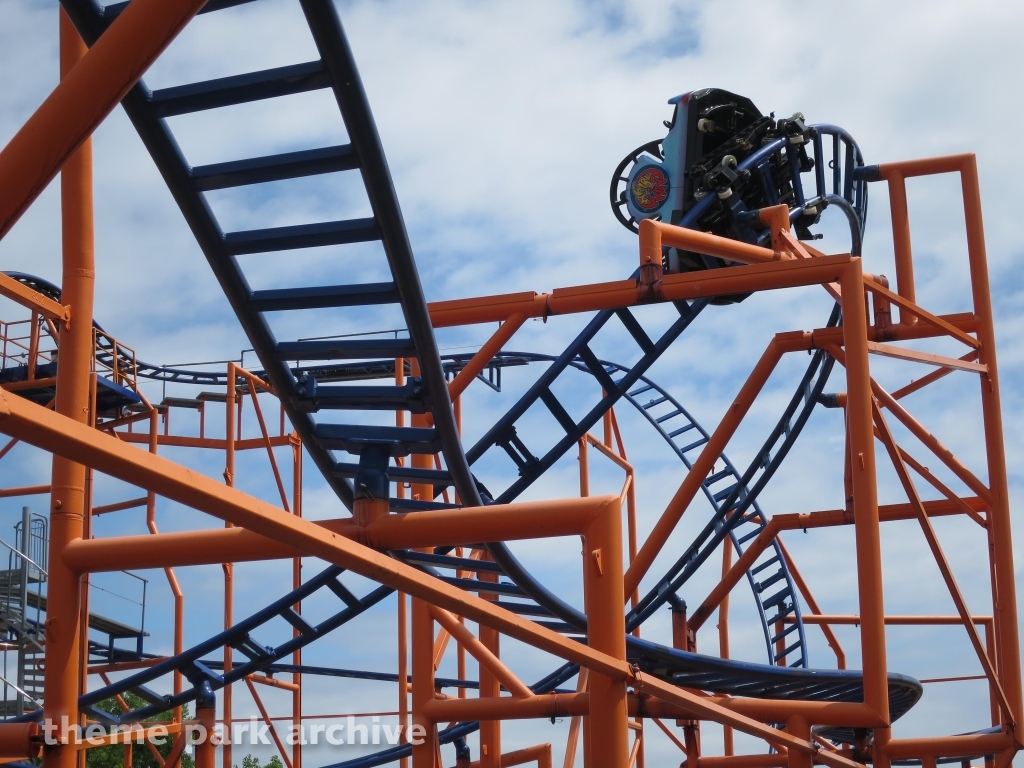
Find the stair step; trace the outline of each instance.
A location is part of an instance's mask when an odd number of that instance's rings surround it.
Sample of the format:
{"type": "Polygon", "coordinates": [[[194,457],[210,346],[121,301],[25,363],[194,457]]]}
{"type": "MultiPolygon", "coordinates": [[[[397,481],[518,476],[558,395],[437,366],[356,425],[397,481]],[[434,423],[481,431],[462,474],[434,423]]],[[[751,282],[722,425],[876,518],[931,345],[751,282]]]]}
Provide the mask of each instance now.
{"type": "MultiPolygon", "coordinates": [[[[404,466],[388,466],[388,476],[393,481],[427,483],[435,485],[448,486],[452,484],[450,473],[446,470],[427,469],[404,466]]],[[[356,476],[360,465],[356,463],[349,463],[337,462],[333,471],[334,476],[351,478],[356,476]]]]}
{"type": "Polygon", "coordinates": [[[309,62],[167,88],[154,91],[148,98],[154,115],[162,118],[316,90],[332,86],[329,74],[321,61],[309,62]]]}
{"type": "Polygon", "coordinates": [[[250,309],[257,312],[282,311],[321,308],[351,306],[361,306],[401,302],[395,282],[379,282],[372,283],[263,290],[255,291],[250,295],[249,304],[250,309]]]}
{"type": "Polygon", "coordinates": [[[357,454],[369,444],[386,444],[390,448],[392,456],[403,456],[411,453],[424,454],[434,454],[440,451],[440,439],[435,428],[424,428],[334,424],[318,423],[314,430],[317,440],[326,448],[332,450],[342,450],[357,454]]]}
{"type": "Polygon", "coordinates": [[[190,175],[197,190],[207,191],[355,169],[358,165],[358,157],[350,144],[341,145],[286,153],[249,159],[205,165],[193,168],[190,175]]]}
{"type": "Polygon", "coordinates": [[[380,233],[375,219],[371,218],[355,219],[234,232],[224,235],[224,250],[231,255],[237,255],[272,252],[302,248],[357,243],[380,239],[380,233]]]}
{"type": "Polygon", "coordinates": [[[412,339],[378,339],[374,340],[358,339],[333,339],[289,342],[279,342],[275,350],[279,359],[290,361],[349,359],[410,357],[415,356],[416,352],[412,339]]]}

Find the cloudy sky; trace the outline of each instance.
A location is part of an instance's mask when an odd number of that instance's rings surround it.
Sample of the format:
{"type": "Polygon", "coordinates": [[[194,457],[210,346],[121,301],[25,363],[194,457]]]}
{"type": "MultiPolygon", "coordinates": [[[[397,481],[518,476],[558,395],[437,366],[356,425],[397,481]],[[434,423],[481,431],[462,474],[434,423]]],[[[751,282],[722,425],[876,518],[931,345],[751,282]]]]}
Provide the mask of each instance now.
{"type": "MultiPolygon", "coordinates": [[[[429,301],[625,278],[637,262],[635,237],[615,223],[606,201],[610,173],[627,151],[663,135],[669,97],[702,87],[717,86],[751,97],[762,111],[841,125],[855,135],[869,163],[972,151],[978,153],[996,314],[1011,493],[1016,506],[1022,499],[1024,324],[1017,221],[1024,159],[1017,134],[1024,112],[1012,92],[1013,73],[1021,71],[1024,10],[1010,3],[610,2],[356,2],[339,4],[391,166],[429,301]]],[[[96,133],[97,319],[147,361],[162,363],[235,358],[248,346],[184,221],[123,112],[117,109],[96,133]]],[[[808,290],[757,295],[738,306],[708,309],[651,373],[711,429],[774,332],[824,325],[831,305],[822,291],[808,290]]],[[[316,54],[295,1],[261,1],[196,19],[144,77],[156,88],[310,60],[316,54]]],[[[195,165],[344,142],[344,129],[328,94],[320,92],[170,121],[189,162],[195,165]]],[[[57,82],[57,8],[52,0],[6,0],[0,43],[0,142],[6,143],[57,82]]],[[[970,309],[958,182],[945,177],[909,183],[919,300],[935,312],[970,309]]],[[[210,200],[226,231],[365,215],[365,199],[349,174],[212,194],[210,200]]],[[[816,413],[800,443],[761,500],[767,513],[832,509],[842,505],[841,419],[835,410],[816,413]]],[[[900,523],[882,531],[889,613],[953,613],[918,528],[900,523]]],[[[246,257],[245,267],[256,288],[376,279],[380,254],[366,247],[246,257]]],[[[984,479],[976,383],[962,372],[905,401],[908,407],[984,479]]],[[[826,613],[856,613],[851,530],[796,534],[786,540],[826,613]]],[[[923,679],[980,673],[962,629],[892,629],[888,633],[891,669],[923,679]]],[[[988,726],[986,690],[981,682],[927,684],[924,699],[896,728],[904,736],[962,732],[988,726]]],[[[54,183],[0,244],[0,265],[59,281],[59,213],[54,183]]],[[[625,406],[619,410],[631,459],[637,464],[640,532],[649,530],[683,476],[682,466],[625,406]]],[[[353,631],[306,655],[309,662],[387,670],[393,665],[391,602],[353,631]]],[[[974,612],[989,613],[984,535],[973,523],[941,519],[935,524],[974,612]]],[[[802,358],[784,362],[728,450],[735,463],[744,466],[779,416],[805,363],[802,358]]],[[[188,603],[187,643],[218,630],[220,569],[193,569],[182,572],[188,603]]],[[[296,337],[394,328],[387,313],[357,317],[338,312],[275,320],[275,331],[296,337]]],[[[516,551],[570,599],[580,598],[573,542],[545,542],[516,551]]],[[[501,396],[479,387],[466,404],[466,442],[474,441],[539,371],[507,371],[501,396]]],[[[328,685],[310,684],[307,711],[334,712],[394,704],[391,688],[328,685]]],[[[864,269],[893,276],[886,190],[872,186],[864,269]]],[[[283,565],[239,570],[239,616],[288,590],[283,565]]],[[[587,319],[575,317],[528,324],[508,347],[557,354],[587,319]]],[[[744,585],[733,602],[734,656],[762,662],[763,639],[744,585]]],[[[169,594],[160,572],[149,576],[151,649],[168,651],[169,594]]],[[[0,463],[0,486],[47,481],[46,458],[24,449],[0,463]]],[[[528,493],[530,499],[577,494],[575,457],[569,456],[528,493]]],[[[306,515],[336,517],[340,507],[306,465],[306,515]]],[[[695,504],[653,571],[668,564],[706,519],[707,508],[695,504]]],[[[240,486],[271,499],[275,491],[263,456],[243,463],[240,486]]],[[[890,390],[928,371],[875,359],[873,371],[890,390]]],[[[208,518],[169,505],[159,507],[162,530],[212,525],[208,518]]],[[[472,350],[493,327],[440,332],[444,350],[472,350]]],[[[552,663],[508,643],[508,653],[526,680],[542,676],[552,663]]],[[[598,353],[625,363],[636,356],[622,333],[611,332],[598,353]]],[[[136,510],[97,525],[102,534],[144,530],[136,510]]],[[[622,475],[594,460],[595,492],[618,491],[622,475]]],[[[904,501],[893,474],[880,460],[881,501],[904,501]]],[[[808,629],[813,666],[835,664],[818,631],[808,629]]],[[[848,250],[841,228],[832,219],[823,225],[825,251],[848,250]]],[[[686,599],[699,602],[715,577],[710,565],[687,587],[686,599]]],[[[222,458],[167,453],[217,477],[222,458]]],[[[679,759],[671,744],[655,732],[647,745],[652,758],[679,759]]],[[[0,505],[0,538],[8,539],[20,501],[0,505]]],[[[507,744],[521,747],[538,739],[533,727],[509,727],[507,744]]],[[[856,630],[838,631],[852,668],[860,663],[856,630]]],[[[132,490],[112,482],[99,483],[97,500],[127,498],[132,490]]],[[[542,728],[560,760],[567,723],[542,728]]],[[[941,475],[919,444],[897,432],[909,451],[941,475]]],[[[652,620],[648,636],[667,642],[667,615],[652,620]]],[[[718,639],[710,621],[698,644],[713,654],[718,639]]],[[[572,406],[580,408],[594,387],[581,379],[572,406]]],[[[710,754],[719,749],[719,730],[708,727],[704,744],[710,754]]],[[[508,469],[493,464],[487,483],[509,482],[508,469]]],[[[655,308],[641,316],[655,328],[669,317],[655,308]]],[[[107,587],[125,597],[131,589],[111,576],[107,587]]],[[[317,755],[316,764],[343,760],[349,753],[317,755]]],[[[937,343],[921,347],[950,354],[956,347],[937,343]]]]}

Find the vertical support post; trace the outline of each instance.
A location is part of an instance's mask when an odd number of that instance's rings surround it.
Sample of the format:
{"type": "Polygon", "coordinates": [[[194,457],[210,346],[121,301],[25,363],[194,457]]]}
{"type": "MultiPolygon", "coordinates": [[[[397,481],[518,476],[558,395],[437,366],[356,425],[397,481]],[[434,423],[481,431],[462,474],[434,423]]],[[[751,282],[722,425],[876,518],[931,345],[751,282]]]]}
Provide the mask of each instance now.
{"type": "MultiPolygon", "coordinates": [[[[480,736],[481,752],[479,760],[480,768],[501,768],[501,720],[490,720],[480,722],[480,736]]],[[[500,682],[488,668],[480,663],[478,677],[480,698],[500,696],[500,682]]],[[[483,645],[497,657],[500,657],[500,632],[480,624],[479,629],[479,637],[483,645]]],[[[476,577],[481,581],[498,581],[497,575],[490,571],[479,571],[476,577]]],[[[480,593],[481,599],[496,600],[498,596],[492,593],[480,593]]],[[[486,555],[482,559],[488,561],[492,559],[486,555]]]]}
{"type": "Polygon", "coordinates": [[[216,706],[215,697],[211,695],[207,697],[201,697],[197,702],[197,718],[202,729],[199,733],[206,736],[196,743],[195,750],[195,768],[214,768],[216,760],[216,740],[214,736],[214,730],[216,723],[216,706]]]}
{"type": "Polygon", "coordinates": [[[412,745],[412,768],[436,768],[437,740],[437,726],[422,714],[424,705],[434,697],[433,637],[434,633],[434,622],[429,610],[429,604],[413,597],[411,614],[412,624],[412,720],[414,726],[421,726],[425,731],[425,735],[411,734],[418,737],[412,745]]]}
{"type": "MultiPolygon", "coordinates": [[[[80,684],[81,632],[79,622],[81,602],[81,577],[64,565],[63,550],[71,542],[81,538],[84,524],[86,470],[84,466],[54,454],[52,464],[48,599],[45,652],[44,719],[59,725],[65,716],[70,723],[78,722],[77,700],[80,684]]],[[[73,308],[73,322],[61,330],[57,372],[56,412],[84,424],[89,422],[89,378],[92,356],[92,324],[95,275],[94,255],[91,139],[87,139],[65,164],[61,173],[62,249],[62,301],[73,308]]],[[[88,50],[62,8],[59,12],[61,79],[65,78],[88,50]]],[[[78,756],[73,747],[46,746],[43,759],[46,768],[74,768],[78,756]]]]}
{"type": "MultiPolygon", "coordinates": [[[[897,289],[897,293],[910,301],[916,302],[916,294],[913,265],[911,238],[905,178],[901,173],[893,173],[887,179],[890,199],[891,217],[893,231],[897,289]]],[[[917,323],[917,317],[900,309],[900,324],[911,325],[917,323]]]]}
{"type": "MultiPolygon", "coordinates": [[[[867,343],[867,326],[863,284],[862,261],[855,258],[845,271],[841,280],[844,342],[846,358],[847,392],[847,432],[851,463],[855,538],[858,572],[858,593],[861,622],[862,666],[864,672],[864,702],[888,723],[889,711],[879,523],[874,445],[872,401],[867,343]]],[[[882,748],[890,739],[889,727],[875,730],[875,768],[888,768],[890,761],[882,748]]]]}
{"type": "Polygon", "coordinates": [[[578,442],[579,455],[580,489],[580,497],[589,497],[590,493],[589,484],[589,453],[588,448],[587,437],[585,434],[578,442]]]}
{"type": "MultiPolygon", "coordinates": [[[[614,502],[587,524],[583,534],[583,550],[584,596],[588,621],[588,646],[618,659],[626,659],[624,605],[621,518],[620,504],[614,502]]],[[[627,766],[629,761],[629,754],[625,680],[612,678],[592,670],[589,678],[590,700],[590,727],[591,757],[604,765],[627,766]]]]}
{"type": "MultiPolygon", "coordinates": [[[[292,682],[295,687],[292,692],[293,725],[295,737],[293,747],[292,768],[302,768],[302,750],[301,741],[296,735],[301,733],[302,719],[302,677],[300,672],[292,672],[292,682]]],[[[292,506],[293,514],[297,517],[302,517],[302,446],[297,434],[293,432],[291,436],[291,444],[293,451],[293,475],[292,506]]],[[[301,557],[295,557],[293,561],[293,589],[298,589],[302,582],[302,564],[301,557]]],[[[302,651],[300,647],[292,654],[292,663],[298,667],[302,665],[302,651]]],[[[292,606],[295,611],[301,614],[301,601],[292,606]]],[[[293,628],[293,637],[299,637],[299,629],[293,628]]]]}
{"type": "MultiPolygon", "coordinates": [[[[234,486],[236,425],[236,410],[235,363],[228,363],[225,408],[225,464],[224,477],[225,483],[229,488],[234,486]]],[[[222,768],[233,768],[232,758],[233,708],[233,686],[229,684],[222,689],[224,730],[227,735],[222,748],[222,768]]],[[[233,563],[222,563],[224,578],[224,629],[228,630],[233,624],[233,563]]],[[[225,645],[223,653],[224,673],[226,674],[233,668],[232,647],[225,645]]],[[[226,529],[234,526],[231,522],[225,522],[226,529]]]]}
{"type": "MultiPolygon", "coordinates": [[[[409,724],[408,697],[408,616],[407,612],[408,598],[404,592],[398,592],[397,626],[398,636],[398,702],[400,737],[400,743],[405,743],[409,740],[407,733],[409,724]]],[[[400,768],[409,768],[409,757],[402,757],[400,761],[400,768]]]]}
{"type": "MultiPolygon", "coordinates": [[[[17,685],[21,690],[25,690],[25,664],[27,619],[28,609],[27,605],[28,597],[29,561],[30,543],[31,512],[29,507],[23,505],[22,512],[22,533],[20,551],[23,556],[20,562],[19,606],[22,613],[22,627],[18,634],[18,656],[17,685]]],[[[22,714],[26,703],[24,695],[18,691],[17,696],[17,714],[22,714]]]]}
{"type": "MultiPolygon", "coordinates": [[[[439,748],[436,724],[423,715],[424,704],[435,697],[435,675],[433,655],[434,645],[434,622],[427,603],[417,598],[411,598],[412,651],[412,726],[420,726],[426,731],[419,744],[412,744],[412,768],[441,768],[437,763],[439,748]]],[[[428,501],[433,499],[433,485],[416,483],[412,487],[412,497],[428,501]]],[[[432,458],[424,454],[413,454],[412,467],[433,469],[432,458]]],[[[432,424],[429,414],[412,414],[411,423],[412,427],[428,427],[432,424]]],[[[419,367],[417,359],[410,359],[412,376],[419,376],[419,367]]]]}
{"type": "Polygon", "coordinates": [[[976,158],[972,155],[961,168],[962,195],[964,200],[967,241],[977,338],[981,343],[978,361],[988,367],[988,375],[980,377],[983,420],[985,436],[989,485],[992,502],[989,521],[993,544],[992,555],[995,566],[997,600],[994,606],[997,658],[997,667],[1015,722],[1020,723],[1024,706],[1022,699],[1021,667],[1009,500],[991,298],[981,202],[976,158]]]}
{"type": "MultiPolygon", "coordinates": [[[[722,659],[730,659],[729,628],[729,594],[726,594],[719,607],[719,619],[718,626],[720,653],[722,659]]],[[[722,581],[724,580],[732,567],[732,559],[733,547],[731,537],[727,536],[723,541],[722,581]]],[[[723,725],[723,744],[725,756],[732,756],[734,752],[734,736],[732,727],[728,725],[723,725]]]]}
{"type": "MultiPolygon", "coordinates": [[[[801,717],[797,716],[793,716],[786,720],[786,732],[795,737],[809,741],[811,733],[808,721],[801,717]]],[[[788,755],[788,768],[812,768],[813,764],[813,758],[811,754],[806,753],[790,748],[788,755]]]]}
{"type": "Polygon", "coordinates": [[[31,316],[30,337],[26,376],[27,380],[31,380],[35,379],[39,353],[40,329],[40,321],[41,317],[38,312],[33,311],[31,316]]]}

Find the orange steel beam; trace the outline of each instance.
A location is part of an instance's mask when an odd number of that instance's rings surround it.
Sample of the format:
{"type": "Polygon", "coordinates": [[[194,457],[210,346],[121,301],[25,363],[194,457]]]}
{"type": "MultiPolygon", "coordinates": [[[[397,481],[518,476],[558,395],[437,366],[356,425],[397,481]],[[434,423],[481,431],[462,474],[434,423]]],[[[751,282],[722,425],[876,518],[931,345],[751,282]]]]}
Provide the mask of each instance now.
{"type": "Polygon", "coordinates": [[[591,694],[587,692],[580,693],[550,694],[522,697],[441,698],[432,698],[424,706],[424,713],[434,722],[477,720],[493,721],[498,720],[581,716],[590,714],[591,694]]]}
{"type": "Polygon", "coordinates": [[[45,378],[39,378],[31,380],[26,380],[14,382],[4,383],[3,388],[8,391],[16,391],[26,389],[30,389],[42,387],[54,387],[57,381],[56,377],[47,377],[45,378]]]}
{"type": "Polygon", "coordinates": [[[660,718],[651,718],[655,723],[681,751],[685,756],[687,751],[685,746],[671,730],[666,726],[664,724],[660,718]]]}
{"type": "MultiPolygon", "coordinates": [[[[637,302],[637,283],[633,279],[555,289],[550,295],[527,292],[428,303],[432,325],[437,328],[480,323],[505,321],[517,314],[532,318],[635,306],[637,302]]],[[[838,280],[840,274],[851,262],[849,255],[836,255],[819,258],[733,267],[729,269],[664,275],[662,279],[662,293],[665,301],[675,301],[729,293],[803,286],[838,280]]],[[[934,335],[935,329],[929,329],[924,333],[934,335]]]]}
{"type": "MultiPolygon", "coordinates": [[[[871,380],[872,393],[877,400],[879,406],[887,409],[966,485],[982,499],[990,510],[993,504],[993,497],[989,488],[973,473],[943,444],[884,389],[876,381],[871,380]]],[[[845,355],[843,350],[830,345],[824,347],[841,365],[845,365],[845,355]]]]}
{"type": "MultiPolygon", "coordinates": [[[[311,522],[324,534],[343,536],[376,549],[418,548],[437,545],[440,524],[451,545],[470,545],[485,540],[488,535],[497,540],[518,540],[537,537],[575,536],[585,524],[594,504],[618,497],[592,497],[585,502],[575,499],[495,505],[486,508],[493,513],[485,516],[471,508],[424,512],[415,512],[380,517],[361,527],[350,518],[311,522]]],[[[302,556],[310,553],[240,527],[147,536],[115,537],[75,541],[66,549],[65,560],[75,568],[87,572],[152,567],[158,561],[165,565],[190,565],[219,563],[230,557],[233,562],[302,556]]]]}
{"type": "MultiPolygon", "coordinates": [[[[776,539],[794,582],[804,598],[809,608],[817,614],[821,614],[820,607],[817,602],[780,537],[776,539]]],[[[822,631],[830,648],[834,651],[837,661],[837,668],[846,669],[846,656],[838,639],[828,624],[822,622],[822,631]]],[[[724,600],[723,606],[727,604],[724,600]]]]}
{"type": "Polygon", "coordinates": [[[905,758],[926,756],[945,757],[956,757],[995,753],[1015,746],[1014,738],[1009,734],[979,734],[892,740],[884,748],[888,758],[905,758]]]}
{"type": "MultiPolygon", "coordinates": [[[[308,554],[281,542],[238,527],[144,536],[126,536],[74,541],[66,548],[64,558],[70,566],[82,572],[98,572],[137,568],[217,564],[225,561],[238,562],[291,558],[308,554]]],[[[430,512],[412,512],[379,519],[367,527],[357,526],[350,517],[310,522],[326,530],[380,549],[428,546],[436,539],[430,512]]],[[[572,501],[557,500],[544,502],[524,502],[487,507],[499,511],[502,540],[530,539],[534,524],[549,537],[575,535],[574,524],[563,508],[572,501]]],[[[772,519],[778,531],[853,525],[853,516],[842,509],[809,513],[776,514],[772,519]]],[[[882,522],[914,519],[914,509],[908,504],[881,505],[879,511],[882,522]]],[[[924,501],[926,511],[931,517],[964,514],[960,506],[950,500],[924,501]]],[[[452,526],[473,525],[471,533],[456,537],[463,546],[483,540],[464,541],[483,524],[471,515],[452,526]]],[[[978,509],[986,509],[980,499],[971,497],[962,501],[978,509]]]]}
{"type": "MultiPolygon", "coordinates": [[[[946,368],[937,371],[933,371],[920,379],[913,380],[907,385],[891,393],[894,399],[899,400],[908,395],[923,388],[948,375],[954,371],[950,368],[946,368]]],[[[958,359],[965,361],[973,361],[977,359],[978,355],[978,351],[972,351],[958,359]]]]}
{"type": "Polygon", "coordinates": [[[442,609],[430,606],[430,612],[434,619],[453,637],[482,665],[488,668],[514,696],[523,697],[533,697],[533,691],[523,682],[467,628],[453,615],[442,609]]]}
{"type": "MultiPolygon", "coordinates": [[[[763,530],[748,546],[742,555],[713,589],[705,600],[690,616],[688,623],[696,632],[736,585],[756,559],[782,530],[794,530],[854,524],[853,515],[842,510],[808,513],[774,515],[763,530]]],[[[911,503],[879,506],[879,517],[882,522],[915,519],[917,514],[911,503]]],[[[961,510],[955,504],[945,501],[929,501],[922,504],[929,517],[943,515],[960,514],[961,510]]],[[[980,500],[972,499],[976,505],[980,505],[980,500]]],[[[847,623],[839,620],[826,623],[847,623]]],[[[856,622],[848,622],[860,624],[859,617],[856,622]]]]}
{"type": "Polygon", "coordinates": [[[551,768],[552,759],[550,743],[536,745],[511,752],[502,754],[500,760],[501,768],[510,768],[514,766],[536,761],[538,764],[538,768],[551,768]]]}
{"type": "Polygon", "coordinates": [[[527,319],[525,315],[515,314],[502,323],[498,329],[484,345],[479,349],[465,366],[455,377],[449,385],[449,391],[450,397],[453,401],[459,397],[473,381],[478,374],[482,372],[493,358],[521,327],[527,319]]]}
{"type": "Polygon", "coordinates": [[[140,497],[138,498],[94,507],[91,512],[94,516],[108,513],[146,506],[148,502],[148,497],[140,497]]]}
{"type": "MultiPolygon", "coordinates": [[[[879,717],[861,704],[813,701],[734,698],[727,696],[711,696],[698,692],[694,692],[701,702],[750,718],[764,722],[775,722],[784,721],[793,716],[800,716],[815,724],[871,728],[880,726],[879,717]]],[[[630,695],[628,699],[628,711],[630,715],[643,718],[656,717],[667,719],[699,719],[723,722],[719,717],[696,712],[692,707],[652,698],[630,695]]]]}
{"type": "MultiPolygon", "coordinates": [[[[812,750],[812,745],[662,681],[645,678],[637,680],[625,660],[588,648],[375,551],[323,529],[232,488],[225,487],[207,477],[155,455],[123,445],[118,440],[19,398],[5,398],[0,392],[0,430],[43,449],[83,461],[108,474],[154,490],[164,496],[281,541],[290,546],[427,601],[565,659],[576,662],[611,679],[631,679],[631,685],[644,692],[759,737],[779,747],[812,750]]],[[[617,496],[574,500],[574,504],[591,504],[595,516],[620,514],[617,496]]],[[[847,705],[869,723],[878,716],[857,705],[847,705]]],[[[856,763],[828,756],[828,765],[849,767],[856,763]]],[[[448,539],[448,529],[435,532],[448,539]]],[[[823,703],[822,712],[836,705],[823,703]]],[[[483,516],[496,520],[485,508],[483,516]]],[[[777,702],[784,707],[793,702],[777,702]]],[[[816,709],[819,703],[807,703],[816,709]]]]}
{"type": "MultiPolygon", "coordinates": [[[[0,177],[5,180],[0,193],[0,239],[4,236],[71,157],[188,22],[204,6],[205,0],[143,0],[126,7],[88,52],[84,49],[64,66],[61,81],[0,153],[0,177]]],[[[75,305],[74,296],[63,295],[90,331],[92,318],[75,305]]],[[[69,30],[77,36],[72,25],[69,30]]]]}
{"type": "Polygon", "coordinates": [[[51,492],[51,485],[46,484],[44,485],[28,486],[0,489],[0,498],[18,497],[22,496],[48,494],[51,492]]]}
{"type": "Polygon", "coordinates": [[[866,290],[879,294],[902,308],[907,310],[910,314],[935,326],[940,330],[974,349],[978,349],[982,345],[977,339],[970,336],[955,326],[938,316],[931,314],[916,304],[891,291],[872,276],[866,276],[866,290]]]}
{"type": "Polygon", "coordinates": [[[967,605],[933,527],[920,499],[916,488],[896,445],[895,440],[881,411],[876,404],[874,408],[874,419],[881,435],[881,441],[888,451],[890,459],[909,499],[916,511],[918,520],[944,581],[962,620],[963,625],[967,631],[972,644],[1007,717],[1007,721],[1012,728],[1015,724],[1014,715],[992,661],[987,654],[985,646],[972,619],[967,605]]]}
{"type": "Polygon", "coordinates": [[[268,727],[279,753],[287,768],[292,768],[292,764],[291,759],[275,728],[262,701],[252,681],[246,676],[245,681],[264,721],[268,727]]]}
{"type": "MultiPolygon", "coordinates": [[[[47,625],[43,718],[50,723],[79,721],[77,698],[82,692],[86,625],[82,620],[84,590],[81,575],[63,565],[63,547],[86,534],[85,522],[89,506],[86,466],[62,455],[52,456],[47,625]]],[[[62,299],[71,305],[79,321],[61,333],[54,415],[82,429],[95,431],[91,426],[90,374],[94,351],[92,328],[95,274],[92,172],[92,144],[83,133],[78,141],[68,146],[62,160],[67,160],[61,179],[62,263],[62,299]]],[[[19,187],[34,180],[20,176],[32,169],[21,164],[26,158],[18,155],[19,139],[34,122],[31,118],[0,155],[0,177],[5,179],[4,190],[0,192],[0,237],[15,220],[7,221],[3,211],[17,200],[11,214],[19,214],[52,178],[58,166],[54,166],[42,186],[19,193],[19,187]]],[[[61,84],[54,93],[73,81],[87,48],[62,8],[59,13],[61,84]]],[[[55,158],[54,148],[46,140],[47,120],[34,125],[20,150],[30,158],[34,149],[38,160],[55,158]]],[[[74,768],[78,760],[74,750],[48,744],[43,759],[45,768],[74,768]]]]}
{"type": "MultiPolygon", "coordinates": [[[[942,615],[887,615],[884,622],[888,625],[924,626],[960,625],[964,623],[962,616],[942,615]]],[[[855,625],[860,623],[860,617],[855,615],[806,613],[801,616],[804,623],[815,624],[838,624],[855,625]]],[[[974,615],[971,620],[976,624],[984,625],[992,620],[991,616],[974,615]]]]}
{"type": "Polygon", "coordinates": [[[929,469],[912,457],[902,448],[897,445],[898,452],[904,462],[911,467],[923,478],[937,490],[953,502],[966,514],[981,526],[987,528],[987,522],[979,513],[932,474],[929,469]]]}
{"type": "Polygon", "coordinates": [[[639,247],[641,264],[655,263],[659,266],[662,262],[664,246],[680,248],[747,264],[768,264],[792,257],[773,250],[727,238],[644,218],[639,225],[639,247]]]}
{"type": "MultiPolygon", "coordinates": [[[[992,507],[990,516],[994,585],[998,598],[995,604],[998,664],[1016,720],[1020,719],[1024,701],[1021,686],[1021,669],[1008,488],[999,388],[995,354],[995,338],[977,162],[973,153],[884,164],[879,166],[879,176],[905,197],[904,179],[914,176],[959,172],[964,206],[968,256],[977,338],[981,345],[980,362],[989,366],[989,375],[981,384],[981,399],[992,507]]],[[[898,219],[904,247],[898,250],[898,264],[910,265],[909,224],[904,204],[898,219]]],[[[913,301],[912,268],[910,294],[901,289],[900,294],[913,301]]],[[[894,227],[898,220],[894,209],[894,227]]]]}
{"type": "MultiPolygon", "coordinates": [[[[563,763],[563,768],[573,768],[576,754],[579,742],[579,736],[583,720],[581,715],[572,716],[569,729],[563,763]]],[[[581,668],[577,676],[577,681],[576,692],[579,693],[585,692],[588,684],[589,672],[586,668],[581,668]]]]}
{"type": "MultiPolygon", "coordinates": [[[[183,447],[225,450],[227,446],[227,440],[218,438],[204,438],[175,435],[158,434],[158,444],[176,447],[183,447]]],[[[267,442],[273,447],[284,447],[290,445],[291,435],[274,435],[264,439],[263,437],[238,440],[234,441],[234,450],[240,451],[266,448],[267,442]]],[[[145,432],[134,432],[112,431],[116,437],[126,443],[149,443],[149,435],[145,432]]]]}
{"type": "Polygon", "coordinates": [[[760,391],[783,355],[777,336],[768,346],[735,398],[727,413],[707,442],[680,486],[643,544],[625,575],[624,592],[631,595],[636,589],[694,498],[760,391]]]}
{"type": "Polygon", "coordinates": [[[720,756],[701,757],[698,764],[703,768],[786,768],[788,764],[788,756],[784,754],[765,754],[760,755],[720,756]]]}
{"type": "Polygon", "coordinates": [[[927,364],[949,369],[968,371],[978,373],[987,373],[989,369],[986,365],[946,356],[933,354],[891,345],[869,341],[868,350],[873,353],[892,358],[927,364]]]}
{"type": "MultiPolygon", "coordinates": [[[[54,321],[59,322],[67,326],[71,318],[71,306],[65,306],[41,294],[22,283],[0,272],[0,295],[1,295],[54,321]]],[[[29,360],[29,367],[34,369],[34,360],[36,356],[30,349],[29,360]]],[[[36,339],[37,334],[33,334],[36,339]]]]}

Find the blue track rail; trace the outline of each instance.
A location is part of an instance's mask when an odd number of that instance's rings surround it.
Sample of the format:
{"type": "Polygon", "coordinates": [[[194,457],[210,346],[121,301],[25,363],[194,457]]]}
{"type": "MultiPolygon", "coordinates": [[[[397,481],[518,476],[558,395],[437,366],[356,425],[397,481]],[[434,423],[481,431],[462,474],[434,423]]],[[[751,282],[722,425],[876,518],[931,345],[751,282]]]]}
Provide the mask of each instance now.
{"type": "MultiPolygon", "coordinates": [[[[394,456],[442,452],[451,481],[467,504],[481,503],[461,446],[433,332],[407,232],[370,108],[334,3],[329,0],[299,0],[320,58],[315,61],[152,91],[140,79],[122,103],[181,210],[313,461],[343,502],[351,507],[355,492],[345,470],[339,471],[335,450],[360,454],[367,445],[383,446],[394,456]],[[189,164],[164,118],[321,89],[331,89],[350,143],[195,167],[189,164]],[[372,212],[372,217],[246,231],[224,232],[204,194],[210,191],[321,174],[354,171],[360,174],[372,212]],[[380,241],[392,279],[388,282],[251,290],[238,256],[256,253],[281,254],[301,248],[380,241]],[[384,304],[400,305],[406,322],[408,338],[384,339],[280,340],[273,333],[267,314],[310,309],[373,306],[384,304]],[[414,357],[420,362],[420,376],[403,386],[320,387],[315,376],[294,377],[291,365],[375,357],[414,357]],[[432,414],[433,428],[401,428],[319,421],[312,415],[327,411],[355,412],[397,408],[432,414]]],[[[63,5],[88,45],[96,41],[123,6],[100,7],[94,0],[64,0],[63,5]]],[[[239,3],[217,3],[206,10],[217,10],[239,3]]]]}

